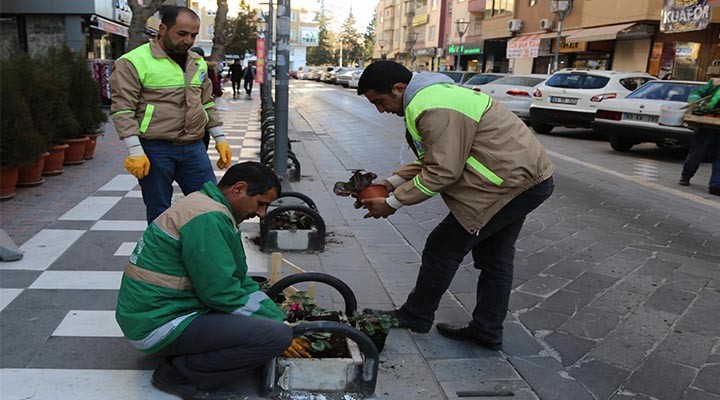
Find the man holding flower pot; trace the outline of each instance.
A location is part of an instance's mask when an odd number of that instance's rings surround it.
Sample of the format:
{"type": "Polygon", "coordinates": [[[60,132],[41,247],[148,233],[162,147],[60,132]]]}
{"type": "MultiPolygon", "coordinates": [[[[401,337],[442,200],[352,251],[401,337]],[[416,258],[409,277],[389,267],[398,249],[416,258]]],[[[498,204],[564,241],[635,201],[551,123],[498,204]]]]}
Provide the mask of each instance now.
{"type": "Polygon", "coordinates": [[[413,74],[403,66],[392,61],[378,61],[367,67],[359,80],[358,94],[363,95],[381,112],[388,112],[403,117],[418,161],[402,167],[382,182],[391,193],[389,197],[368,199],[356,204],[369,210],[364,217],[387,218],[401,207],[420,203],[439,194],[451,212],[428,236],[422,255],[421,268],[414,288],[400,309],[389,311],[367,310],[388,313],[398,318],[399,326],[420,333],[427,333],[431,327],[442,296],[449,286],[466,253],[472,252],[475,265],[481,272],[477,285],[476,304],[471,320],[465,327],[441,323],[436,326],[441,334],[453,339],[471,341],[485,348],[500,350],[503,338],[503,322],[506,316],[513,277],[515,244],[527,215],[550,196],[554,187],[552,176],[554,167],[543,147],[526,125],[504,106],[485,94],[457,86],[445,75],[434,73],[413,74]]]}
{"type": "Polygon", "coordinates": [[[139,180],[146,209],[146,216],[149,223],[170,206],[173,191],[172,184],[176,180],[185,195],[200,190],[205,182],[217,182],[202,139],[206,129],[214,138],[219,156],[218,167],[224,169],[230,166],[232,153],[221,128],[221,122],[212,97],[212,83],[208,74],[208,65],[201,56],[190,50],[199,31],[200,19],[190,8],[171,6],[163,8],[158,38],[127,53],[114,63],[111,79],[112,99],[111,114],[120,137],[126,144],[129,154],[125,161],[125,168],[139,180]]]}

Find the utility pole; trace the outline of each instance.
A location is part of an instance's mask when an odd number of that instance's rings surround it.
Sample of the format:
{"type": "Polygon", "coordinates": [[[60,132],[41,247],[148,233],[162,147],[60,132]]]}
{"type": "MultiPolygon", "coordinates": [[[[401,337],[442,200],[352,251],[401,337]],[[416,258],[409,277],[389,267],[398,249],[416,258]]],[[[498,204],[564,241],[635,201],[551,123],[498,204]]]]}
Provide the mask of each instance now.
{"type": "Polygon", "coordinates": [[[562,36],[562,27],[564,18],[570,11],[572,7],[573,0],[552,0],[551,7],[551,12],[554,12],[558,14],[558,32],[556,40],[556,45],[553,64],[553,73],[557,71],[559,67],[559,56],[560,44],[562,36]]]}
{"type": "Polygon", "coordinates": [[[275,149],[274,156],[274,166],[275,172],[283,181],[287,176],[288,144],[289,143],[288,132],[289,65],[290,48],[290,17],[291,13],[290,4],[290,0],[278,0],[277,36],[276,57],[276,101],[275,106],[276,138],[274,142],[275,149]]]}

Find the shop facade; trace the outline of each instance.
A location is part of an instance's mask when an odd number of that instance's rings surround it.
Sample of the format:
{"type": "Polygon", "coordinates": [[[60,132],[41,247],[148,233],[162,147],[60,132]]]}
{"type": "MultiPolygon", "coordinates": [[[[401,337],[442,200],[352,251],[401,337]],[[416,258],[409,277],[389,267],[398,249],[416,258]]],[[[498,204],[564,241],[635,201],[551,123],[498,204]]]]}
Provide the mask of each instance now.
{"type": "Polygon", "coordinates": [[[481,71],[483,61],[484,49],[484,44],[481,40],[476,42],[470,42],[454,45],[449,45],[447,51],[447,57],[445,57],[445,70],[455,70],[475,72],[481,71]]]}

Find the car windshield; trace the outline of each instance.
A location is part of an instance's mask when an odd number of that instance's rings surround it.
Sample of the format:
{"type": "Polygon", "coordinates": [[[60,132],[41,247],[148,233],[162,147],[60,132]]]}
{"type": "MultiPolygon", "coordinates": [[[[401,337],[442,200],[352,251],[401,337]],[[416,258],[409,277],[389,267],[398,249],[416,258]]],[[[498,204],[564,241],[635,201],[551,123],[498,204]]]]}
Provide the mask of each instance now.
{"type": "Polygon", "coordinates": [[[449,77],[455,81],[453,82],[459,83],[462,77],[462,73],[460,72],[444,71],[439,72],[449,77]]]}
{"type": "Polygon", "coordinates": [[[492,84],[512,85],[532,87],[544,81],[547,78],[539,77],[534,77],[512,76],[508,76],[495,80],[492,84]]]}
{"type": "Polygon", "coordinates": [[[584,89],[599,89],[606,86],[610,79],[609,77],[600,76],[598,75],[569,73],[559,73],[561,74],[556,74],[550,77],[546,83],[547,86],[561,88],[584,89]]]}
{"type": "Polygon", "coordinates": [[[675,83],[671,81],[653,81],[647,83],[628,95],[627,98],[648,99],[658,100],[686,102],[689,96],[691,91],[701,86],[701,84],[683,83],[675,83]]]}
{"type": "Polygon", "coordinates": [[[502,76],[490,75],[486,75],[480,74],[474,76],[467,81],[466,84],[471,85],[481,85],[489,83],[499,79],[500,78],[502,78],[502,76]]]}

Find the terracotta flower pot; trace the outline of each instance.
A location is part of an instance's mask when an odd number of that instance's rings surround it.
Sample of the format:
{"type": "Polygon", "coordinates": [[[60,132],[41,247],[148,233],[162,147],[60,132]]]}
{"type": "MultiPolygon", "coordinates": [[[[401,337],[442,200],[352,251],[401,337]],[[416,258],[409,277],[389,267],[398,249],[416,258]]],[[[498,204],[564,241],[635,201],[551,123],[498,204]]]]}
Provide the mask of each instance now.
{"type": "Polygon", "coordinates": [[[45,158],[45,163],[42,174],[44,176],[51,176],[58,175],[62,174],[63,170],[63,163],[65,156],[65,150],[69,147],[66,143],[61,145],[57,145],[51,148],[49,151],[50,154],[45,158]]]}
{"type": "Polygon", "coordinates": [[[86,145],[84,155],[84,159],[92,159],[94,156],[94,154],[97,142],[98,137],[102,134],[98,133],[96,134],[91,134],[86,136],[90,139],[89,140],[86,145]]]}
{"type": "Polygon", "coordinates": [[[50,154],[47,152],[41,154],[33,164],[29,166],[20,168],[19,171],[17,186],[24,187],[28,187],[40,185],[44,182],[44,178],[42,178],[42,174],[44,167],[46,157],[50,154]]]}
{"type": "Polygon", "coordinates": [[[86,135],[85,137],[74,139],[66,139],[66,143],[70,146],[65,150],[65,159],[63,163],[65,165],[77,165],[86,162],[84,157],[86,145],[89,139],[86,135]]]}
{"type": "Polygon", "coordinates": [[[16,195],[15,190],[16,184],[18,177],[19,167],[1,166],[0,169],[0,200],[7,200],[12,198],[16,195]]]}
{"type": "Polygon", "coordinates": [[[388,195],[387,190],[385,186],[381,184],[372,184],[367,187],[359,192],[357,196],[357,200],[363,200],[373,198],[381,198],[379,197],[386,198],[388,195]]]}

